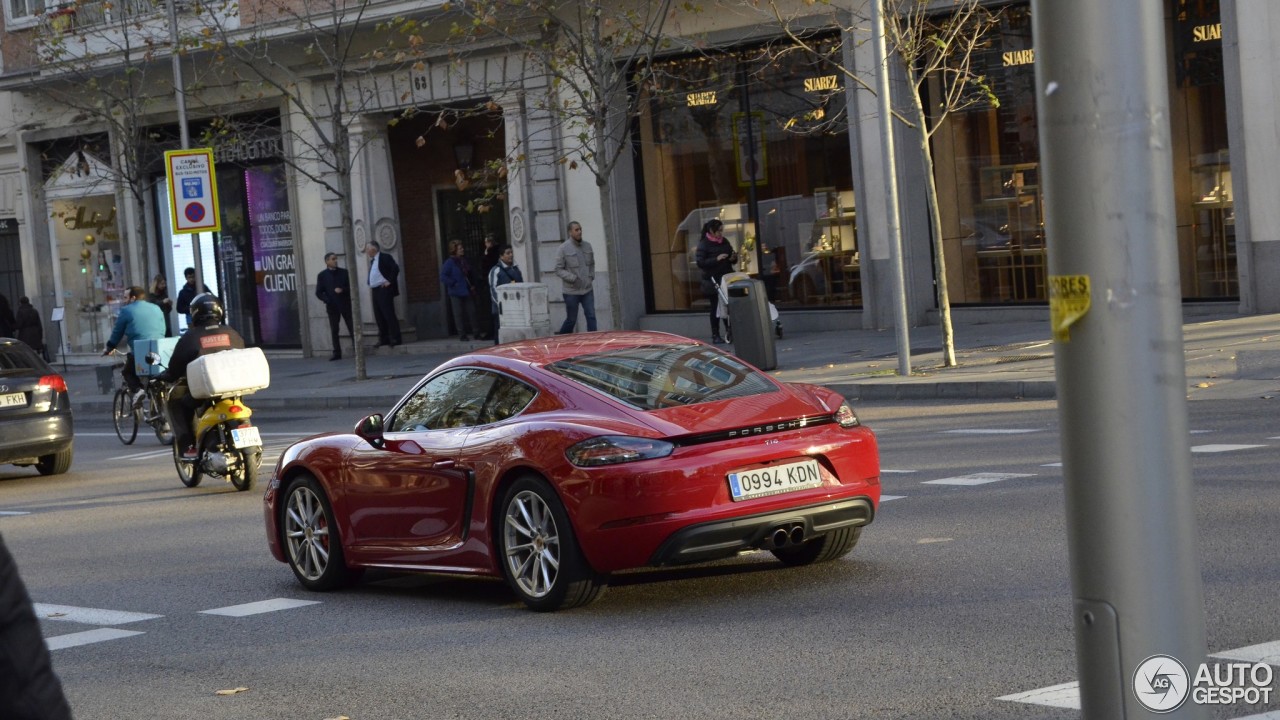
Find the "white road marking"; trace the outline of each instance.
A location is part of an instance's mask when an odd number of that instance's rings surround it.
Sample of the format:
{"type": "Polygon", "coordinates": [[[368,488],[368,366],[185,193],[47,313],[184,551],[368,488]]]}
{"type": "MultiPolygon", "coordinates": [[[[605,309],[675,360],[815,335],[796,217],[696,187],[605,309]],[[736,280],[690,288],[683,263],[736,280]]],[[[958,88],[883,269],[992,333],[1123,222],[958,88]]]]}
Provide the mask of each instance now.
{"type": "MultiPolygon", "coordinates": [[[[1078,680],[1071,682],[1004,696],[995,699],[1000,700],[1062,708],[1081,709],[1078,680]]],[[[1248,662],[1263,662],[1273,665],[1280,665],[1280,640],[1211,654],[1209,657],[1248,662]]],[[[1237,720],[1280,720],[1280,710],[1261,714],[1252,715],[1237,720]]]]}
{"type": "Polygon", "coordinates": [[[1193,446],[1190,450],[1194,453],[1202,453],[1223,452],[1264,447],[1268,447],[1266,445],[1246,444],[1212,444],[1208,445],[1193,446]]]}
{"type": "Polygon", "coordinates": [[[171,456],[173,452],[171,446],[166,446],[156,450],[111,457],[108,461],[124,461],[131,460],[148,459],[165,456],[171,456]]]}
{"type": "Polygon", "coordinates": [[[902,499],[907,496],[893,495],[883,495],[879,498],[881,503],[889,501],[898,499],[902,499]]]}
{"type": "Polygon", "coordinates": [[[96,629],[46,638],[46,644],[50,652],[66,648],[96,643],[144,634],[138,631],[123,630],[114,628],[100,628],[96,629]]]}
{"type": "Polygon", "coordinates": [[[916,470],[912,470],[890,469],[881,468],[881,474],[906,474],[918,472],[916,470]]]}
{"type": "Polygon", "coordinates": [[[1047,706],[1052,707],[1074,709],[1081,709],[1081,706],[1078,681],[1071,682],[1030,691],[1003,696],[995,699],[1000,700],[1047,706]]]}
{"type": "Polygon", "coordinates": [[[1211,657],[1223,658],[1254,663],[1263,662],[1272,665],[1280,666],[1280,641],[1274,641],[1211,654],[1211,657]]]}
{"type": "Polygon", "coordinates": [[[1038,429],[963,429],[940,431],[944,434],[1021,434],[1037,432],[1040,430],[1038,429]]]}
{"type": "Polygon", "coordinates": [[[1211,430],[1196,430],[1192,429],[1194,430],[1190,430],[1190,434],[1205,434],[1215,432],[1211,430]]]}
{"type": "Polygon", "coordinates": [[[1062,462],[1054,462],[1056,463],[1051,463],[1043,464],[1042,467],[1060,467],[1064,466],[1062,462]]]}
{"type": "Polygon", "coordinates": [[[164,617],[163,615],[71,606],[35,603],[35,614],[41,619],[65,621],[83,624],[109,626],[125,624],[164,617]]]}
{"type": "Polygon", "coordinates": [[[972,486],[1019,478],[1035,476],[1034,474],[1018,473],[976,473],[962,476],[951,477],[928,481],[922,481],[922,484],[954,485],[961,486],[972,486]]]}
{"type": "Polygon", "coordinates": [[[21,511],[0,511],[0,516],[18,516],[30,514],[29,512],[21,511]]]}
{"type": "Polygon", "coordinates": [[[276,598],[274,599],[201,611],[202,614],[218,615],[232,617],[241,617],[311,605],[319,604],[319,601],[299,600],[284,598],[276,598]]]}

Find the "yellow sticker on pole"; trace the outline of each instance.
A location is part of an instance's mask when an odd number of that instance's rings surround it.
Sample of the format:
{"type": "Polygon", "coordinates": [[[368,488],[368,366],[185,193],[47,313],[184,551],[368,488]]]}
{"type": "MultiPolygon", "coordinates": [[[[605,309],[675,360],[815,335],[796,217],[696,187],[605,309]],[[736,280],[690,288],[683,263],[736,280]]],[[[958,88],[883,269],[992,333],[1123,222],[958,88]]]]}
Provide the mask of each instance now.
{"type": "Polygon", "coordinates": [[[1088,275],[1068,275],[1056,276],[1050,275],[1049,280],[1049,297],[1051,328],[1055,342],[1069,342],[1070,338],[1069,327],[1087,313],[1090,307],[1090,280],[1088,275]]]}

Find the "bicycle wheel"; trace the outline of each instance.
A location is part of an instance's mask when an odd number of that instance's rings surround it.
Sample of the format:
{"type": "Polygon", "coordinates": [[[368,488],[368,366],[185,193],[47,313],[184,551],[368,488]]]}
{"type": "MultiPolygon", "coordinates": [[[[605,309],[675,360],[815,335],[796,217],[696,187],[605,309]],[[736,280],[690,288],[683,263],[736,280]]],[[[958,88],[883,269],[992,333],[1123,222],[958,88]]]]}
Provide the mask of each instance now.
{"type": "Polygon", "coordinates": [[[174,437],[163,402],[163,398],[155,391],[149,391],[147,395],[146,420],[152,427],[160,444],[165,445],[172,445],[174,437]]]}
{"type": "Polygon", "coordinates": [[[139,420],[139,411],[133,407],[132,395],[126,387],[121,387],[116,392],[113,403],[113,419],[116,432],[119,438],[124,444],[129,445],[133,443],[137,435],[139,420]]]}

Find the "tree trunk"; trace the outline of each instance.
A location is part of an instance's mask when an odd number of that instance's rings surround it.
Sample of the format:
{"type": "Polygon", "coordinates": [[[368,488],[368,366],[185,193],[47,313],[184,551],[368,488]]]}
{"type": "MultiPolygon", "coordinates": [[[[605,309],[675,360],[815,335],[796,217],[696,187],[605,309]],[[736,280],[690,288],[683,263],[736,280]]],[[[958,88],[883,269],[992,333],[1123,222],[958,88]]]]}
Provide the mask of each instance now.
{"type": "Polygon", "coordinates": [[[353,218],[350,150],[348,132],[341,113],[335,109],[332,116],[333,130],[333,148],[334,166],[338,188],[338,197],[343,245],[347,260],[347,270],[351,289],[353,354],[355,359],[356,381],[368,380],[363,343],[363,327],[360,277],[356,270],[360,248],[356,247],[353,218]]]}
{"type": "MultiPolygon", "coordinates": [[[[621,295],[619,286],[621,275],[619,264],[620,253],[618,245],[620,238],[614,223],[613,193],[608,179],[604,174],[604,168],[599,168],[596,177],[596,182],[600,195],[605,250],[608,268],[611,329],[618,330],[623,329],[620,302],[621,295]]],[[[596,157],[604,157],[605,144],[598,133],[596,139],[596,157]]]]}
{"type": "MultiPolygon", "coordinates": [[[[922,102],[918,90],[912,93],[916,111],[922,155],[925,161],[926,180],[925,184],[934,258],[933,268],[940,318],[944,367],[956,367],[953,330],[951,317],[943,237],[934,166],[922,102]]],[[[919,88],[915,78],[910,78],[912,88],[919,88]]]]}

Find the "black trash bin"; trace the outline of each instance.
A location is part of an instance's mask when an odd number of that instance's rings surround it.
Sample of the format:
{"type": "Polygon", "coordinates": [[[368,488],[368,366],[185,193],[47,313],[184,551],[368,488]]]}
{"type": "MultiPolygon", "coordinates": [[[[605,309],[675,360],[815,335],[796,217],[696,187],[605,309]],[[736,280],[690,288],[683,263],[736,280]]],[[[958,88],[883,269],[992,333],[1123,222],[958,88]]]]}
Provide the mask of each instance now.
{"type": "Polygon", "coordinates": [[[727,286],[728,307],[734,352],[739,357],[762,370],[774,370],[777,366],[774,327],[765,285],[761,280],[752,277],[730,281],[727,286]]]}
{"type": "Polygon", "coordinates": [[[111,395],[115,389],[115,375],[116,369],[114,365],[98,365],[95,368],[98,387],[101,394],[111,395]]]}

